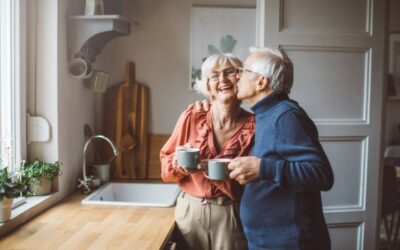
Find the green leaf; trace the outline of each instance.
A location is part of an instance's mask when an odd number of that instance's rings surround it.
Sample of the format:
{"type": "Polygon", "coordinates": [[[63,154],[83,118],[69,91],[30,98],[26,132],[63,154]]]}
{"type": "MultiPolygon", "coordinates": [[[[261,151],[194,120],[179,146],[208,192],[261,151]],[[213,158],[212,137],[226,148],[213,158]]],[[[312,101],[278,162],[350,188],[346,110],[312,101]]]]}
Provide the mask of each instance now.
{"type": "Polygon", "coordinates": [[[7,168],[3,168],[5,169],[0,169],[0,182],[3,183],[7,180],[8,176],[7,168]]]}
{"type": "Polygon", "coordinates": [[[232,53],[236,44],[237,40],[234,39],[232,35],[227,35],[222,37],[221,36],[220,43],[220,48],[223,54],[224,53],[232,53]]]}
{"type": "Polygon", "coordinates": [[[27,178],[31,180],[38,179],[43,176],[49,179],[52,179],[59,175],[61,175],[60,165],[61,164],[57,161],[53,163],[43,162],[37,160],[35,161],[30,163],[26,163],[23,165],[21,170],[22,176],[27,178]]]}
{"type": "Polygon", "coordinates": [[[217,54],[221,54],[221,53],[214,45],[210,44],[209,46],[208,44],[208,54],[211,55],[217,54]]]}
{"type": "Polygon", "coordinates": [[[199,79],[201,78],[201,69],[197,69],[193,67],[192,70],[192,80],[199,79]]]}
{"type": "Polygon", "coordinates": [[[22,192],[26,189],[26,185],[22,183],[17,182],[13,182],[9,175],[8,174],[7,168],[0,170],[0,199],[1,201],[4,197],[13,198],[18,197],[20,192],[22,192]]]}

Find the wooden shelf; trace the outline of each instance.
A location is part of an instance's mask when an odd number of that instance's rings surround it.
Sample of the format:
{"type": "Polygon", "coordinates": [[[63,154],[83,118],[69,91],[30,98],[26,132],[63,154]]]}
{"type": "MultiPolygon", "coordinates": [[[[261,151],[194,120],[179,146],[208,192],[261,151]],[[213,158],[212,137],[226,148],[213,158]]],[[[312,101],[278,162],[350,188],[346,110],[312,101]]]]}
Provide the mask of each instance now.
{"type": "Polygon", "coordinates": [[[79,15],[77,16],[71,16],[67,18],[70,20],[99,20],[104,19],[121,20],[127,22],[129,21],[124,17],[121,15],[79,15]]]}
{"type": "Polygon", "coordinates": [[[130,30],[130,22],[124,17],[120,15],[98,15],[86,16],[83,15],[79,16],[74,16],[68,17],[68,42],[69,56],[74,57],[81,57],[87,60],[94,62],[96,57],[101,51],[105,44],[116,37],[129,34],[130,30]]]}
{"type": "Polygon", "coordinates": [[[400,95],[395,95],[397,96],[388,96],[387,99],[389,101],[400,101],[400,95]]]}

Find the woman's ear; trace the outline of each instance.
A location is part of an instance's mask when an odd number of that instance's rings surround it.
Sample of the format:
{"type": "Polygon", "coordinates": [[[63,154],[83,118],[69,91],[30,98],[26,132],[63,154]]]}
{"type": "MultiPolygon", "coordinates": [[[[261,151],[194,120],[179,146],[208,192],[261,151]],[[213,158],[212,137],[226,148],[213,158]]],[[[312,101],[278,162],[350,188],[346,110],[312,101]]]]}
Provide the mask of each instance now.
{"type": "Polygon", "coordinates": [[[263,91],[267,89],[268,87],[269,89],[269,80],[268,78],[264,76],[260,76],[258,80],[257,87],[257,88],[259,91],[263,91]]]}
{"type": "Polygon", "coordinates": [[[209,79],[208,78],[206,85],[206,89],[208,94],[212,93],[211,92],[211,88],[209,83],[209,79]]]}
{"type": "Polygon", "coordinates": [[[207,95],[211,101],[212,100],[215,99],[215,95],[214,97],[211,93],[211,88],[209,82],[209,80],[207,80],[206,88],[207,92],[207,95]]]}

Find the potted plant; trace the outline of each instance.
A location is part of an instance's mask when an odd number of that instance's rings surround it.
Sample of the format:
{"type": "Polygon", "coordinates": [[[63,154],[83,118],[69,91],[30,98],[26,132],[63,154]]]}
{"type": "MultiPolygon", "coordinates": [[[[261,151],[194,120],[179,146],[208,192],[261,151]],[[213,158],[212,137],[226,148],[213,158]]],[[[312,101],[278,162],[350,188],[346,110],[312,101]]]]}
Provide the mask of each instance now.
{"type": "Polygon", "coordinates": [[[0,223],[4,222],[10,219],[11,215],[11,209],[12,203],[14,198],[19,197],[21,192],[24,192],[26,189],[26,185],[20,182],[13,182],[9,175],[8,174],[7,168],[3,168],[5,169],[0,169],[0,223]]]}
{"type": "Polygon", "coordinates": [[[24,162],[21,167],[21,175],[24,182],[28,184],[29,188],[29,194],[34,195],[45,195],[51,193],[51,184],[53,179],[61,174],[60,163],[57,161],[53,163],[36,160],[32,162],[24,162]]]}

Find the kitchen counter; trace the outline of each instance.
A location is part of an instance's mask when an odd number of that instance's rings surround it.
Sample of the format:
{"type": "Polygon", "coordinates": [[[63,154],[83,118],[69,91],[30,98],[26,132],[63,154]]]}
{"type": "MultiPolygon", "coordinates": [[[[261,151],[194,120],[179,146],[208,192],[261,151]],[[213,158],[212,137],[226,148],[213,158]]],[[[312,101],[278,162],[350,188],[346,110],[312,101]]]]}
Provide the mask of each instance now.
{"type": "Polygon", "coordinates": [[[144,207],[104,206],[87,205],[83,205],[79,202],[86,196],[77,193],[70,196],[65,199],[60,203],[46,211],[20,227],[10,234],[0,239],[0,249],[89,249],[161,249],[172,232],[175,224],[174,217],[174,207],[168,208],[144,207]]]}

